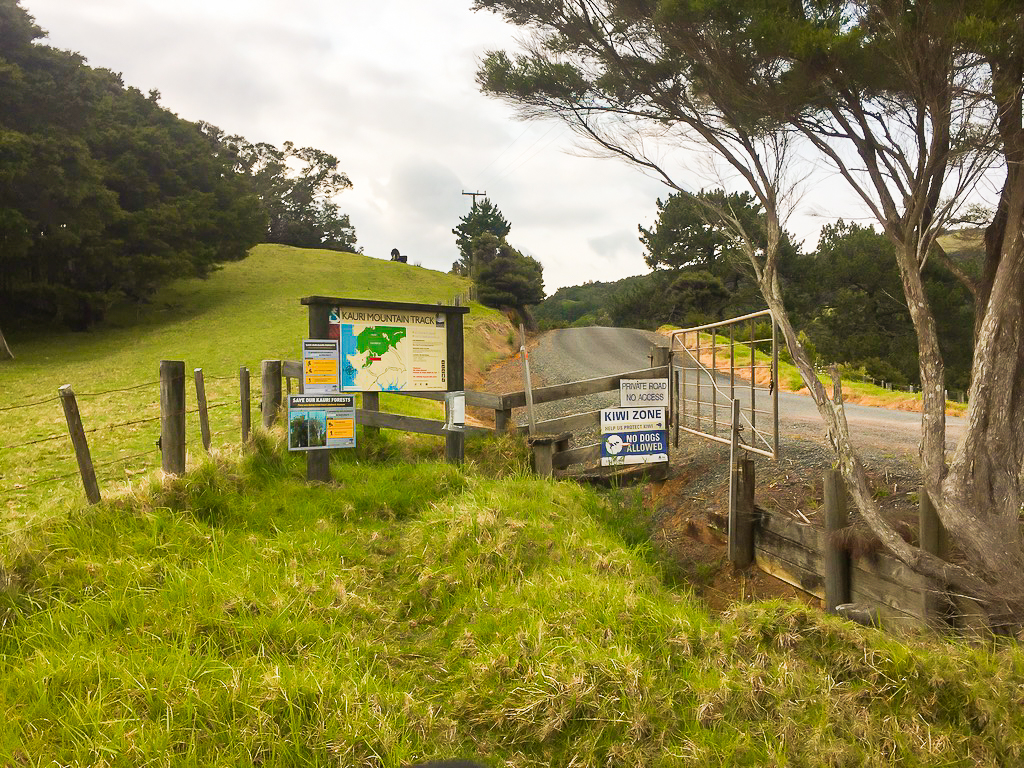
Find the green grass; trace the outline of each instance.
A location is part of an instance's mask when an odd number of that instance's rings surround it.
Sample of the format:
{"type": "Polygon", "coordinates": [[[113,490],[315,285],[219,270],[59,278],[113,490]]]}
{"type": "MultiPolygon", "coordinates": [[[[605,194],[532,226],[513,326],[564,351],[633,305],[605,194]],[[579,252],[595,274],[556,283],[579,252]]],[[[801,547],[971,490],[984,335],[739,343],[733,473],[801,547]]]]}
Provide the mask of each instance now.
{"type": "MultiPolygon", "coordinates": [[[[151,305],[118,308],[103,327],[90,333],[54,332],[7,335],[17,359],[0,364],[0,409],[41,400],[53,400],[39,407],[0,411],[0,514],[0,530],[53,502],[62,503],[82,494],[60,404],[54,400],[61,384],[71,384],[76,391],[85,427],[90,430],[90,446],[102,489],[136,480],[160,464],[154,445],[159,433],[159,421],[142,421],[159,415],[158,369],[160,359],[185,360],[188,377],[197,366],[204,369],[215,446],[239,440],[238,369],[245,364],[251,372],[254,403],[258,403],[261,359],[297,359],[308,326],[306,307],[299,303],[303,296],[321,295],[445,304],[468,287],[468,280],[409,265],[377,260],[358,255],[266,245],[256,247],[245,261],[227,265],[208,279],[179,281],[157,295],[151,305]],[[141,388],[95,397],[88,394],[148,383],[141,388]],[[38,481],[70,473],[62,482],[32,485],[38,481]],[[51,436],[58,439],[20,447],[11,446],[51,436]],[[144,452],[148,455],[128,461],[119,461],[144,452]]],[[[501,313],[473,304],[466,318],[467,374],[487,365],[497,353],[497,346],[481,341],[482,329],[508,325],[501,313]]],[[[439,407],[431,402],[383,395],[383,409],[437,418],[439,407]]],[[[189,453],[201,452],[197,416],[188,414],[189,453]]],[[[194,387],[188,384],[187,408],[195,407],[194,387]]]]}
{"type": "Polygon", "coordinates": [[[180,478],[2,539],[0,561],[0,764],[139,766],[395,766],[427,756],[476,755],[493,766],[989,766],[1020,763],[1024,656],[1017,648],[974,648],[886,636],[790,603],[743,604],[725,618],[713,618],[688,592],[668,588],[637,533],[637,497],[620,491],[604,496],[578,486],[530,476],[524,471],[525,447],[515,440],[471,442],[474,459],[461,469],[423,458],[403,440],[383,437],[333,458],[336,485],[306,485],[302,458],[282,452],[278,439],[261,436],[246,457],[211,460],[180,478]]]}

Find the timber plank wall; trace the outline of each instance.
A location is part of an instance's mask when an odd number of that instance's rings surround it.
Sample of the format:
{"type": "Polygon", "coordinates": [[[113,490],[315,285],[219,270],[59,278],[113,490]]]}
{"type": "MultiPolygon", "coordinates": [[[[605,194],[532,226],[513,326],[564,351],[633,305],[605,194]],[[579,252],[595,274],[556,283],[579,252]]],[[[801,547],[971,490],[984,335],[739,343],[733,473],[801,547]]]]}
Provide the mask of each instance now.
{"type": "MultiPolygon", "coordinates": [[[[781,514],[763,510],[754,531],[755,564],[763,571],[825,601],[825,549],[828,544],[825,529],[799,522],[781,514]]],[[[899,561],[883,552],[879,552],[850,560],[850,600],[876,609],[884,625],[905,628],[926,627],[925,600],[929,590],[929,580],[914,573],[899,561]]]]}

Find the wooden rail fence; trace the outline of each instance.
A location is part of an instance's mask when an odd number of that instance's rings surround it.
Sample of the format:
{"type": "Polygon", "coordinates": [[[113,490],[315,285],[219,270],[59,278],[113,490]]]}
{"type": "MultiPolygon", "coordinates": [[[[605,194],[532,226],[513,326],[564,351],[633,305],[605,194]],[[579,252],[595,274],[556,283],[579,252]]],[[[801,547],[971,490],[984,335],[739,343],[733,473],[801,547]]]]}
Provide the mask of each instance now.
{"type": "MultiPolygon", "coordinates": [[[[160,437],[158,442],[162,470],[170,475],[184,474],[186,466],[186,413],[198,412],[202,446],[208,452],[212,446],[206,394],[206,380],[202,368],[193,369],[193,376],[197,406],[190,412],[186,405],[186,370],[184,361],[161,361],[159,381],[160,401],[160,437]]],[[[591,411],[537,422],[538,435],[532,440],[536,470],[543,474],[551,474],[575,464],[597,461],[600,456],[600,443],[570,449],[569,432],[600,427],[600,411],[591,411]]],[[[259,417],[264,428],[271,428],[280,417],[285,393],[302,392],[302,367],[299,361],[265,360],[261,363],[259,417]]],[[[357,409],[357,422],[367,430],[390,429],[436,436],[449,436],[444,421],[380,411],[379,393],[362,393],[361,407],[357,409]]],[[[617,390],[622,379],[664,377],[668,371],[667,364],[635,371],[534,389],[534,402],[540,404],[617,390]]],[[[99,503],[101,497],[87,437],[72,387],[67,384],[59,393],[85,492],[90,503],[99,503]]],[[[467,406],[494,411],[495,428],[468,425],[463,432],[468,436],[513,432],[526,433],[527,427],[513,423],[513,409],[526,406],[526,392],[522,391],[501,395],[470,390],[465,393],[467,406]]],[[[249,368],[241,366],[238,374],[240,439],[245,445],[252,433],[251,380],[249,368]]],[[[445,392],[394,392],[402,396],[445,402],[445,392]]]]}
{"type": "MultiPolygon", "coordinates": [[[[536,422],[538,437],[532,441],[536,470],[542,474],[552,474],[554,470],[563,470],[573,465],[593,462],[600,459],[600,442],[571,449],[568,433],[600,427],[600,410],[595,410],[536,422]]],[[[655,358],[664,357],[664,363],[650,368],[532,389],[534,405],[618,390],[623,379],[668,377],[667,347],[655,347],[655,358]]],[[[466,406],[494,410],[495,428],[467,426],[466,435],[514,432],[525,434],[529,428],[513,424],[513,409],[525,407],[527,400],[525,390],[502,395],[466,390],[466,406]]],[[[357,410],[357,423],[367,427],[392,429],[439,436],[444,434],[444,421],[380,412],[378,397],[369,402],[367,395],[376,393],[364,393],[362,407],[357,410]]],[[[282,361],[281,371],[286,380],[286,390],[301,392],[303,375],[301,363],[297,361],[282,361]]],[[[399,391],[390,394],[444,402],[445,392],[423,393],[399,391]]],[[[276,410],[282,406],[279,398],[266,406],[276,410]]]]}

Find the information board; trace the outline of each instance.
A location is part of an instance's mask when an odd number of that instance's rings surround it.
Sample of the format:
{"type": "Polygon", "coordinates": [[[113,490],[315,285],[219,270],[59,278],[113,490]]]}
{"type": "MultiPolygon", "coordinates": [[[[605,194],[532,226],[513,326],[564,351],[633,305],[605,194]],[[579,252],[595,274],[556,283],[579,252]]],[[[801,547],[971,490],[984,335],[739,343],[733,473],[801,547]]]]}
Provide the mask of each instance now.
{"type": "Polygon", "coordinates": [[[288,395],[288,450],[299,451],[356,447],[355,422],[355,396],[350,394],[316,395],[288,395]]]}
{"type": "Polygon", "coordinates": [[[668,462],[668,439],[665,409],[660,407],[640,408],[619,408],[601,409],[601,466],[608,466],[668,462]]]}
{"type": "Polygon", "coordinates": [[[444,313],[407,310],[376,310],[368,308],[338,306],[331,309],[329,319],[329,337],[339,341],[340,385],[342,391],[446,391],[448,387],[447,368],[447,336],[444,313]]]}
{"type": "Polygon", "coordinates": [[[334,394],[340,392],[339,346],[338,340],[324,340],[308,339],[302,341],[303,394],[334,394]]]}

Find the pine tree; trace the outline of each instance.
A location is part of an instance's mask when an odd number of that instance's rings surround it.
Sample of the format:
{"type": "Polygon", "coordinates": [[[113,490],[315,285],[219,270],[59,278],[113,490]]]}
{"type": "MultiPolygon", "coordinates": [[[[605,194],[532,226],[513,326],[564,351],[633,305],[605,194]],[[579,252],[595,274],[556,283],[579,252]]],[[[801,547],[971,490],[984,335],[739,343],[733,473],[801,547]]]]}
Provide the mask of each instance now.
{"type": "Polygon", "coordinates": [[[461,224],[451,231],[456,236],[460,257],[453,265],[452,273],[475,277],[472,241],[481,234],[490,233],[500,240],[504,239],[509,233],[511,225],[504,217],[500,211],[486,196],[479,204],[475,201],[469,213],[465,216],[460,218],[461,224]]]}

